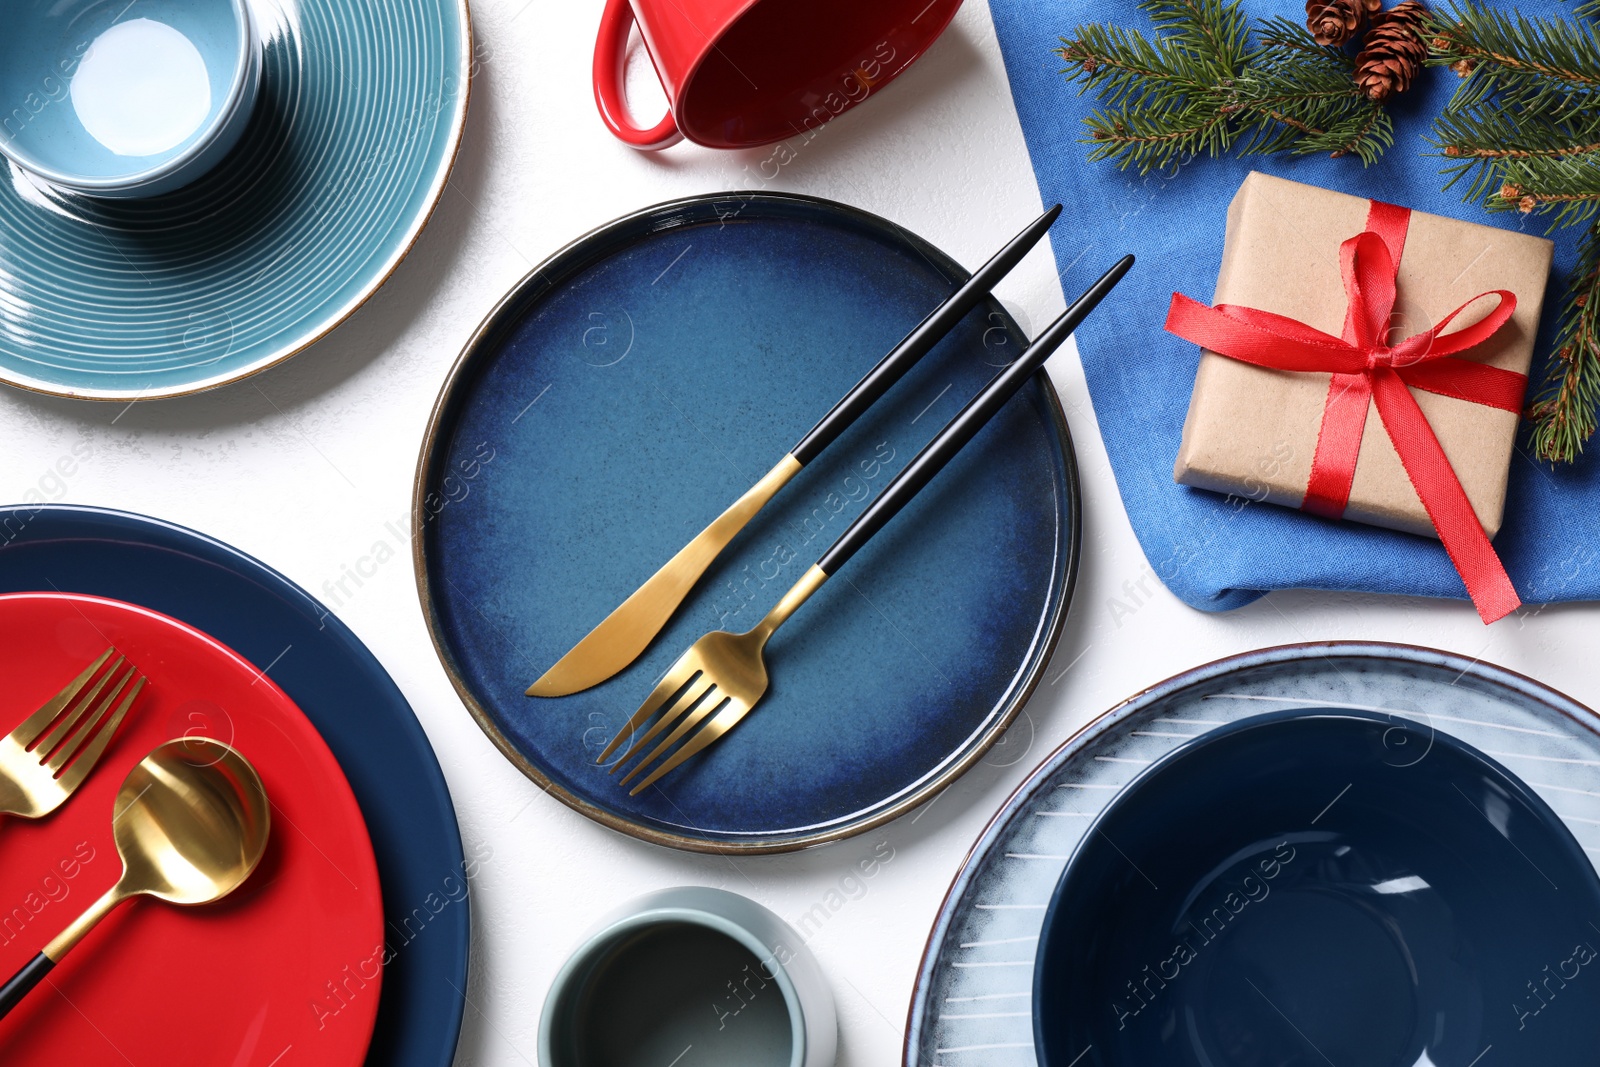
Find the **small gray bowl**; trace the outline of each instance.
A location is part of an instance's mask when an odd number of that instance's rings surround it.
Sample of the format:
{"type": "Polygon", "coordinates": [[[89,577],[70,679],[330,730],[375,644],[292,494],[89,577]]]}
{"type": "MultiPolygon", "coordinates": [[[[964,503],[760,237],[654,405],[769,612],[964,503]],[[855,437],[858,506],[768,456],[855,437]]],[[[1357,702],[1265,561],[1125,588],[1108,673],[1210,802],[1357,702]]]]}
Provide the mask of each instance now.
{"type": "Polygon", "coordinates": [[[704,887],[678,887],[651,893],[620,906],[593,928],[557,974],[545,1003],[538,1031],[539,1067],[665,1067],[678,1061],[698,1067],[832,1067],[836,1057],[837,1027],[833,995],[815,960],[794,929],[769,910],[737,894],[704,887]]]}

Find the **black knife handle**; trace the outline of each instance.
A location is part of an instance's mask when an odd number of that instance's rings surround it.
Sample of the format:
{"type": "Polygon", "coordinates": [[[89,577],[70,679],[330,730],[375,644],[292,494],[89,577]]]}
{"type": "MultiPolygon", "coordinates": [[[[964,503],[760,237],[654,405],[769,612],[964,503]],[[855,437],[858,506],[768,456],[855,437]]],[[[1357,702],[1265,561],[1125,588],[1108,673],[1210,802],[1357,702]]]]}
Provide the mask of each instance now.
{"type": "Polygon", "coordinates": [[[41,952],[20,969],[0,990],[0,1018],[4,1018],[54,967],[55,962],[41,952]]]}
{"type": "Polygon", "coordinates": [[[1122,258],[1054,322],[1049,325],[1015,361],[995,375],[987,385],[916,455],[818,561],[819,568],[831,577],[956,455],[1090,313],[1131,267],[1135,258],[1130,255],[1122,258]]]}
{"type": "Polygon", "coordinates": [[[931,313],[870,370],[791,450],[790,454],[804,466],[815,458],[929,351],[1037,244],[1060,214],[1063,207],[1057,204],[1034,221],[981,268],[949,298],[931,313]]]}

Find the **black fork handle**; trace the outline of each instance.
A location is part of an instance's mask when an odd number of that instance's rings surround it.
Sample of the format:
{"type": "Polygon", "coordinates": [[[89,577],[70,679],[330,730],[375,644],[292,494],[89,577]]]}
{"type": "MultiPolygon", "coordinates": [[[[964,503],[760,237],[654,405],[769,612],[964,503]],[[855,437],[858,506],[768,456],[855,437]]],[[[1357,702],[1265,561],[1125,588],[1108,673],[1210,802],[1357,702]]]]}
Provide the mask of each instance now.
{"type": "Polygon", "coordinates": [[[1132,267],[1134,256],[1124,256],[1037,337],[1016,360],[998,373],[903,469],[818,561],[818,567],[829,576],[834,574],[950,461],[1078,326],[1132,267]]]}
{"type": "Polygon", "coordinates": [[[944,337],[1041,239],[1063,210],[1058,203],[1029,225],[976,272],[962,286],[909,333],[862,378],[791,450],[790,454],[804,466],[814,459],[944,337]]]}

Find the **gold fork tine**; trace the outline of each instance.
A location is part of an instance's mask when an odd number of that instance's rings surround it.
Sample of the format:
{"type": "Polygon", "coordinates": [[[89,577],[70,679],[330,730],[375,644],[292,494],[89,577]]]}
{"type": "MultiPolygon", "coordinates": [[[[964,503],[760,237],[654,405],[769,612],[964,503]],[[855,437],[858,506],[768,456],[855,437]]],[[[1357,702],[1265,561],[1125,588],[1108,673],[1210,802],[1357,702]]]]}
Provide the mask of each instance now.
{"type": "Polygon", "coordinates": [[[60,807],[87,778],[108,748],[147,683],[139,671],[113,648],[108,649],[15,731],[0,741],[0,814],[39,819],[60,807]]]}
{"type": "Polygon", "coordinates": [[[597,763],[605,763],[621,744],[630,736],[670,697],[681,689],[698,672],[692,657],[684,656],[679,659],[655,687],[640,707],[628,721],[616,734],[597,759],[597,763]]]}
{"type": "Polygon", "coordinates": [[[48,758],[42,761],[57,777],[87,741],[94,737],[99,725],[129,682],[139,678],[137,670],[130,666],[126,672],[121,674],[115,685],[94,708],[93,712],[83,719],[83,727],[65,740],[48,758]]]}
{"type": "Polygon", "coordinates": [[[21,724],[10,735],[10,739],[26,750],[31,746],[68,703],[72,701],[87,682],[114,652],[114,648],[108,648],[72,681],[21,724]]]}
{"type": "Polygon", "coordinates": [[[127,660],[119,654],[106,671],[98,678],[90,689],[75,700],[70,708],[63,713],[43,739],[38,742],[34,749],[41,759],[60,745],[82,719],[86,711],[90,708],[109,681],[113,680],[127,660]]]}
{"type": "Polygon", "coordinates": [[[79,758],[73,761],[59,777],[60,786],[69,793],[75,791],[96,765],[110,742],[116,734],[123,720],[147,680],[141,675],[134,684],[110,718],[97,728],[94,738],[79,758]]]}
{"type": "Polygon", "coordinates": [[[624,754],[613,763],[610,773],[615,773],[663,731],[697,706],[716,689],[716,682],[702,674],[684,693],[682,697],[660,715],[645,733],[634,742],[624,754]]]}
{"type": "Polygon", "coordinates": [[[684,717],[682,722],[644,758],[637,763],[632,770],[619,781],[619,785],[624,785],[652,764],[662,753],[666,751],[696,725],[731,698],[717,690],[690,714],[684,717]]]}
{"type": "MultiPolygon", "coordinates": [[[[699,726],[703,729],[690,740],[690,751],[677,753],[629,792],[635,795],[727,731],[761,699],[769,684],[762,652],[773,633],[828,577],[818,566],[812,566],[752,630],[739,634],[719,630],[702,636],[679,660],[679,665],[692,665],[705,689],[693,700],[678,701],[612,768],[612,774],[665,729],[672,727],[670,734],[618,780],[624,788],[699,726]]],[[[659,705],[660,686],[633,719],[637,722],[659,705]]]]}
{"type": "Polygon", "coordinates": [[[730,701],[727,706],[666,761],[630,791],[630,795],[637,795],[656,781],[717,740],[741,720],[752,709],[753,704],[737,701],[730,701]]]}

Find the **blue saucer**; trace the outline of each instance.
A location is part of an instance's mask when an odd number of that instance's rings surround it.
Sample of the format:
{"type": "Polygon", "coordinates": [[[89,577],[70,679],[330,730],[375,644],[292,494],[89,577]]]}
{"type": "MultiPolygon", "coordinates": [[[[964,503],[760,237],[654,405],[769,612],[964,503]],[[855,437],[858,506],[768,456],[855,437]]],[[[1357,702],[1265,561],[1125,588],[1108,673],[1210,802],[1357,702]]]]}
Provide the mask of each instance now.
{"type": "Polygon", "coordinates": [[[1181,746],[1147,768],[1095,819],[1068,863],[1044,919],[1034,977],[1035,1046],[1043,1067],[1281,1067],[1328,1064],[1368,1067],[1465,1067],[1492,1052],[1497,1063],[1585,1063],[1600,1044],[1600,1022],[1584,980],[1600,981],[1600,877],[1558,815],[1507,770],[1462,741],[1407,719],[1358,711],[1309,709],[1265,714],[1223,726],[1181,746]]]}
{"type": "Polygon", "coordinates": [[[92,594],[124,600],[166,613],[211,634],[265,670],[309,717],[339,761],[362,809],[377,859],[393,957],[385,966],[380,1006],[366,1067],[451,1067],[463,1016],[470,947],[469,903],[463,878],[489,858],[481,846],[466,858],[446,784],[433,751],[406,700],[374,657],[338,619],[286,578],[238,550],[179,526],[123,512],[71,506],[0,508],[0,592],[48,590],[92,594]]]}
{"type": "MultiPolygon", "coordinates": [[[[127,200],[100,199],[49,185],[10,163],[0,174],[0,382],[63,396],[126,400],[184,395],[235,381],[294,355],[335,328],[383,284],[415,241],[445,186],[465,124],[471,39],[466,0],[254,0],[252,8],[263,51],[259,93],[248,123],[232,153],[191,184],[165,195],[127,200]]],[[[72,105],[59,78],[37,104],[46,117],[72,105]]]]}
{"type": "Polygon", "coordinates": [[[635,798],[593,762],[679,653],[708,630],[749,628],[1025,339],[997,303],[981,306],[824,454],[803,471],[725,551],[663,633],[632,666],[596,688],[561,699],[526,698],[526,687],[782,455],[854,382],[968,275],[934,247],[879,218],[813,197],[733,194],[662,204],[580,239],[529,275],[480,328],[445,385],[424,447],[415,503],[419,583],[433,639],[460,696],[500,750],[552,795],[606,825],[655,842],[704,851],[782,851],[856,834],[920,804],[975,762],[1007,725],[1037,683],[1066,613],[1078,552],[1078,489],[1067,427],[1049,380],[1039,374],[910,506],[795,615],[766,651],[774,686],[759,708],[722,742],[635,798]]]}

